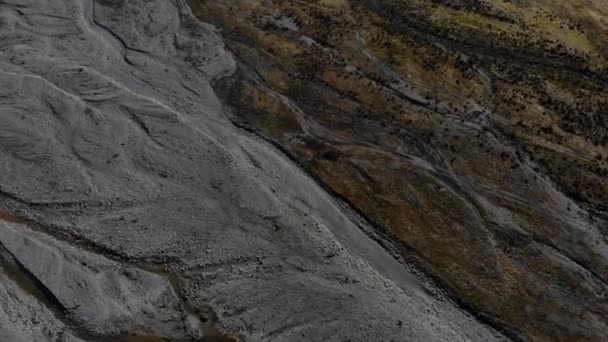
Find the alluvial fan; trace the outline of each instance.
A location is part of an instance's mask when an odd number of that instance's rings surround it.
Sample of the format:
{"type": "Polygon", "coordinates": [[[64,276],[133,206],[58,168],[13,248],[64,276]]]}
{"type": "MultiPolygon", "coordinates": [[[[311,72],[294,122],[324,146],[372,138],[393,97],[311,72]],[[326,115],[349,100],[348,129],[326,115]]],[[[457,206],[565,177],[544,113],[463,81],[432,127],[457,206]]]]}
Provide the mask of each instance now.
{"type": "Polygon", "coordinates": [[[403,341],[604,340],[608,337],[607,266],[608,141],[607,7],[598,1],[569,0],[560,5],[514,1],[448,1],[92,0],[4,0],[0,2],[0,341],[142,341],[403,341]]]}
{"type": "Polygon", "coordinates": [[[274,143],[322,183],[326,188],[346,201],[378,229],[402,244],[409,256],[469,310],[514,338],[537,340],[606,340],[608,336],[608,250],[607,246],[608,172],[608,4],[601,1],[569,0],[565,1],[449,0],[377,1],[373,0],[333,1],[189,1],[196,16],[215,24],[238,63],[238,72],[215,83],[215,88],[232,111],[232,121],[274,143]]]}

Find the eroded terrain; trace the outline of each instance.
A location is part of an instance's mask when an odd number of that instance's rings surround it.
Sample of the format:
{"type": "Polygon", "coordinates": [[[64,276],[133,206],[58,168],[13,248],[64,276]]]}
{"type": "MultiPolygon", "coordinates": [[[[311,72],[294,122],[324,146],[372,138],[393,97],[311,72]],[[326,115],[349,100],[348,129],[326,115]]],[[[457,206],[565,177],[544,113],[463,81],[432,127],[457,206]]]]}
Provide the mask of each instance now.
{"type": "Polygon", "coordinates": [[[214,83],[238,125],[270,140],[320,181],[326,189],[349,203],[379,230],[399,241],[408,255],[467,308],[513,338],[528,340],[606,340],[608,336],[608,243],[608,159],[608,6],[602,1],[417,0],[413,1],[337,0],[299,1],[245,0],[221,1],[188,1],[197,16],[218,26],[228,48],[236,54],[237,73],[214,83]]]}
{"type": "MultiPolygon", "coordinates": [[[[228,37],[233,56],[214,27],[194,17],[189,6],[181,0],[0,0],[0,339],[4,341],[304,341],[505,340],[501,326],[480,319],[443,291],[432,278],[409,263],[406,254],[355,212],[328,193],[275,146],[229,121],[259,113],[284,114],[286,119],[267,119],[275,135],[268,135],[295,157],[308,152],[313,173],[369,217],[381,217],[357,205],[350,193],[389,199],[392,193],[364,188],[391,186],[371,180],[384,174],[364,170],[375,166],[394,173],[409,166],[413,172],[399,174],[425,181],[410,189],[405,183],[394,184],[403,192],[392,200],[398,210],[386,206],[386,225],[409,212],[400,204],[407,195],[421,206],[411,220],[424,220],[432,200],[445,201],[444,210],[454,210],[454,229],[466,229],[461,212],[485,228],[463,192],[438,182],[432,160],[411,158],[411,165],[395,159],[381,138],[371,145],[348,131],[336,132],[333,125],[322,124],[270,84],[265,89],[248,75],[234,41],[228,37]],[[230,91],[230,82],[245,76],[242,101],[260,99],[256,111],[241,109],[228,97],[231,108],[225,108],[214,89],[230,91]],[[319,134],[327,138],[302,135],[297,150],[281,138],[286,128],[319,134]],[[291,110],[265,112],[262,108],[271,103],[291,110]],[[429,191],[447,196],[423,197],[416,192],[429,191]]],[[[588,278],[578,286],[599,296],[603,289],[602,256],[573,263],[566,245],[546,252],[556,266],[571,271],[564,277],[584,275],[588,278]]],[[[492,245],[470,244],[444,250],[446,259],[471,249],[467,259],[486,257],[479,269],[495,271],[496,258],[512,263],[496,245],[492,231],[482,229],[483,235],[472,232],[466,238],[492,240],[492,245]]],[[[586,225],[586,212],[557,190],[551,190],[562,205],[573,204],[573,216],[555,215],[557,219],[569,218],[583,237],[594,237],[596,226],[586,225]]],[[[449,242],[434,245],[444,234],[436,227],[426,242],[435,254],[449,242]]],[[[453,270],[466,279],[474,276],[462,260],[454,259],[453,270]]],[[[603,333],[603,322],[588,321],[589,334],[603,333]]],[[[586,314],[596,318],[604,308],[600,300],[586,314]]],[[[488,200],[501,218],[509,219],[508,213],[488,200]]],[[[383,133],[361,120],[368,134],[383,133]]],[[[487,293],[483,276],[479,282],[480,296],[487,293]]],[[[278,80],[289,75],[276,68],[278,80]]],[[[344,98],[344,104],[357,106],[353,99],[344,98]]],[[[593,250],[580,249],[582,259],[593,250]]],[[[420,255],[420,248],[411,244],[412,251],[420,255]]],[[[543,252],[545,243],[533,242],[543,252]]],[[[454,177],[446,169],[443,178],[454,177]]]]}

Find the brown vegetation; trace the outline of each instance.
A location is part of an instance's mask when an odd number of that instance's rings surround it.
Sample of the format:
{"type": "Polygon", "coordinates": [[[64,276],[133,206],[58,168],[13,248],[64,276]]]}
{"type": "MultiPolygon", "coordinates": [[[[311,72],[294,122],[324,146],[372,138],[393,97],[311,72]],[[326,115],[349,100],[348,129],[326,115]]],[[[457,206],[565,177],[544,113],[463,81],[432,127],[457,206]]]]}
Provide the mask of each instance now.
{"type": "Polygon", "coordinates": [[[556,7],[548,2],[431,0],[403,1],[206,1],[190,0],[196,14],[220,27],[229,47],[241,62],[239,74],[216,85],[229,105],[235,108],[235,121],[274,141],[330,188],[411,250],[421,265],[468,306],[485,315],[514,336],[536,340],[603,340],[608,334],[606,228],[608,195],[608,129],[607,8],[598,2],[566,1],[556,7]]]}

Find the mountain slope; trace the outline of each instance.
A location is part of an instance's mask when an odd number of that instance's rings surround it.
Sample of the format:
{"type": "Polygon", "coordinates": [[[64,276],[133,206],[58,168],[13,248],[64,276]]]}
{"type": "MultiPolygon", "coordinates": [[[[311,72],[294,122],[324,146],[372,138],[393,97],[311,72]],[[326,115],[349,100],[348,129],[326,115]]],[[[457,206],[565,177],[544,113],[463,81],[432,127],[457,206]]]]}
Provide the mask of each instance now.
{"type": "Polygon", "coordinates": [[[465,1],[418,0],[414,1],[272,1],[268,0],[214,1],[189,1],[197,16],[218,26],[239,67],[237,73],[214,84],[224,101],[233,108],[233,121],[275,143],[328,188],[401,244],[409,255],[466,306],[515,338],[535,340],[605,340],[608,336],[608,250],[607,246],[608,158],[608,7],[601,1],[465,1]]]}
{"type": "Polygon", "coordinates": [[[214,27],[196,19],[182,0],[0,0],[0,282],[0,341],[236,341],[275,341],[506,340],[500,332],[480,321],[451,301],[435,283],[406,263],[383,236],[326,191],[274,146],[229,122],[228,111],[212,87],[214,80],[230,80],[238,65],[214,27]]]}

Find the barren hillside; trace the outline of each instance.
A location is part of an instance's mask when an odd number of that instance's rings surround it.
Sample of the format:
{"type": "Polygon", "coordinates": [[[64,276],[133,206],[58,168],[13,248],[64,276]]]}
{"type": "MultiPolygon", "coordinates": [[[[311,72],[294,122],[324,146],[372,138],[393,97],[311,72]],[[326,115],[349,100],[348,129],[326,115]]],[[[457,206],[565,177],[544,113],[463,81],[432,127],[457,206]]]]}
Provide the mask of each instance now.
{"type": "Polygon", "coordinates": [[[439,0],[274,0],[0,0],[0,341],[36,342],[281,341],[606,341],[608,334],[608,9],[605,1],[439,0]]]}

